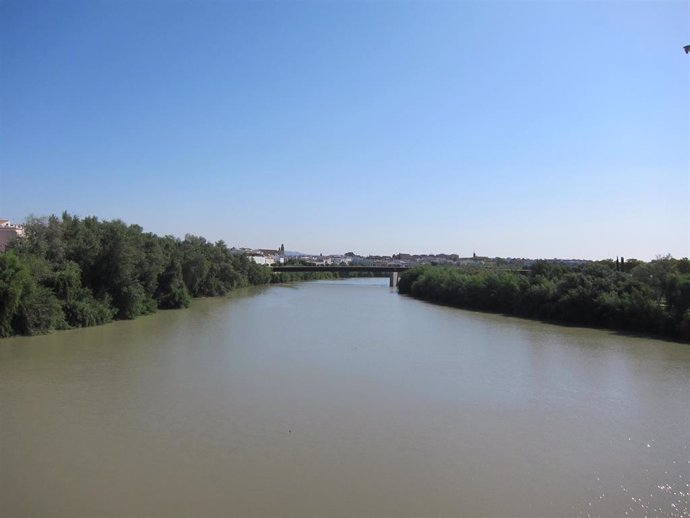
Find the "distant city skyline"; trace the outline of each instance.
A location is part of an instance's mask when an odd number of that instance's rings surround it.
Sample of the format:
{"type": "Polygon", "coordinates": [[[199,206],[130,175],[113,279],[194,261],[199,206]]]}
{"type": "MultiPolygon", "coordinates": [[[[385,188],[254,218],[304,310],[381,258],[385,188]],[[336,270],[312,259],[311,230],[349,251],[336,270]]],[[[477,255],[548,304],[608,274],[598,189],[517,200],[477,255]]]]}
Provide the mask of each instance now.
{"type": "Polygon", "coordinates": [[[682,50],[689,40],[690,3],[684,2],[183,2],[40,2],[29,0],[0,2],[0,217],[20,224],[27,216],[68,213],[124,221],[160,235],[196,234],[237,247],[273,248],[285,244],[286,249],[308,253],[376,255],[438,253],[500,257],[597,259],[621,257],[649,260],[657,255],[690,256],[690,57],[682,50]]]}

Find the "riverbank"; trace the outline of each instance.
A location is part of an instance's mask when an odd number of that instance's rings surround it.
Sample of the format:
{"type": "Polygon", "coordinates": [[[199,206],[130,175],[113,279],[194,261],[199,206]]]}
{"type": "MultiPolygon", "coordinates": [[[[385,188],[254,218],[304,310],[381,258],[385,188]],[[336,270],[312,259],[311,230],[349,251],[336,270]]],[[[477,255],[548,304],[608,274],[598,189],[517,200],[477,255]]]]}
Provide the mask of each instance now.
{"type": "Polygon", "coordinates": [[[421,300],[459,308],[497,313],[562,324],[615,330],[677,340],[690,344],[690,274],[685,271],[687,260],[666,258],[646,263],[639,263],[629,272],[616,271],[606,264],[592,263],[582,267],[568,268],[539,261],[527,274],[505,271],[471,271],[439,266],[424,266],[411,269],[402,274],[398,286],[399,292],[421,300]]]}

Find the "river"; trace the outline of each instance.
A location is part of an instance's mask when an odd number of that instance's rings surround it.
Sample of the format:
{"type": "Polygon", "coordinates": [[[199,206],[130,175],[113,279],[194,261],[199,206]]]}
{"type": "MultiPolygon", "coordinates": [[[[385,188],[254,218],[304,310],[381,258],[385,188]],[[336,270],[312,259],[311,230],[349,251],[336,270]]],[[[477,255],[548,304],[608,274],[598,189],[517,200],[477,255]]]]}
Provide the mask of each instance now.
{"type": "Polygon", "coordinates": [[[189,310],[169,311],[99,327],[0,340],[0,516],[113,517],[131,516],[346,517],[481,517],[688,516],[688,484],[690,477],[690,346],[682,344],[441,307],[403,297],[387,287],[387,278],[312,282],[244,291],[228,298],[195,300],[189,310]]]}

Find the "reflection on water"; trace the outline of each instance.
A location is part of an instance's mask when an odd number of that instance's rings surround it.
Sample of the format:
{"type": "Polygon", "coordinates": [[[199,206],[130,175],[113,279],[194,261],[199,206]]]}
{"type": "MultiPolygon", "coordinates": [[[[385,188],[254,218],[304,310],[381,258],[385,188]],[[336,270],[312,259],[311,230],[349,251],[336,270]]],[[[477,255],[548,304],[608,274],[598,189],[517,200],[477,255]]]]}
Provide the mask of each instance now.
{"type": "Polygon", "coordinates": [[[0,516],[493,516],[688,516],[690,348],[684,345],[438,307],[399,296],[387,287],[387,278],[305,283],[246,291],[229,299],[197,300],[189,310],[161,312],[135,321],[0,342],[0,516]]]}

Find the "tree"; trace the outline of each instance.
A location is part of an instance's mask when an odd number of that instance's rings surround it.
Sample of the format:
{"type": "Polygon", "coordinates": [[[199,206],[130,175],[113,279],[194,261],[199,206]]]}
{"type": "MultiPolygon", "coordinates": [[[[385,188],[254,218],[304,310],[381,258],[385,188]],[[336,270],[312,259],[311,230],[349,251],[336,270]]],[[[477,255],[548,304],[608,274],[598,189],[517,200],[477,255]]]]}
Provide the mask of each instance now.
{"type": "Polygon", "coordinates": [[[99,325],[111,321],[115,313],[114,309],[105,301],[95,299],[90,290],[82,286],[81,279],[81,274],[78,264],[68,260],[55,274],[50,284],[53,292],[61,302],[65,320],[70,327],[85,327],[99,325]]]}
{"type": "Polygon", "coordinates": [[[64,329],[68,328],[60,302],[50,289],[44,286],[34,283],[30,283],[27,290],[23,294],[18,310],[14,316],[12,325],[15,331],[21,334],[30,335],[43,334],[56,329],[64,329]]]}
{"type": "Polygon", "coordinates": [[[681,321],[687,310],[690,309],[690,273],[673,273],[667,279],[665,289],[665,297],[668,305],[668,309],[676,321],[681,321]]]}
{"type": "Polygon", "coordinates": [[[158,303],[158,307],[164,309],[170,309],[185,308],[189,306],[191,298],[182,278],[182,269],[179,260],[174,258],[159,277],[158,282],[158,287],[155,296],[158,303]]]}
{"type": "Polygon", "coordinates": [[[29,270],[12,251],[0,254],[0,337],[7,337],[15,333],[12,325],[14,317],[18,312],[22,301],[30,287],[31,281],[29,270]]]}
{"type": "Polygon", "coordinates": [[[101,251],[95,262],[90,283],[96,295],[100,298],[107,296],[111,297],[111,303],[117,311],[116,316],[122,319],[131,319],[154,310],[156,305],[152,297],[148,296],[139,280],[137,267],[142,263],[142,251],[135,246],[134,236],[139,233],[138,228],[129,228],[121,221],[103,222],[103,239],[101,243],[101,251]]]}

